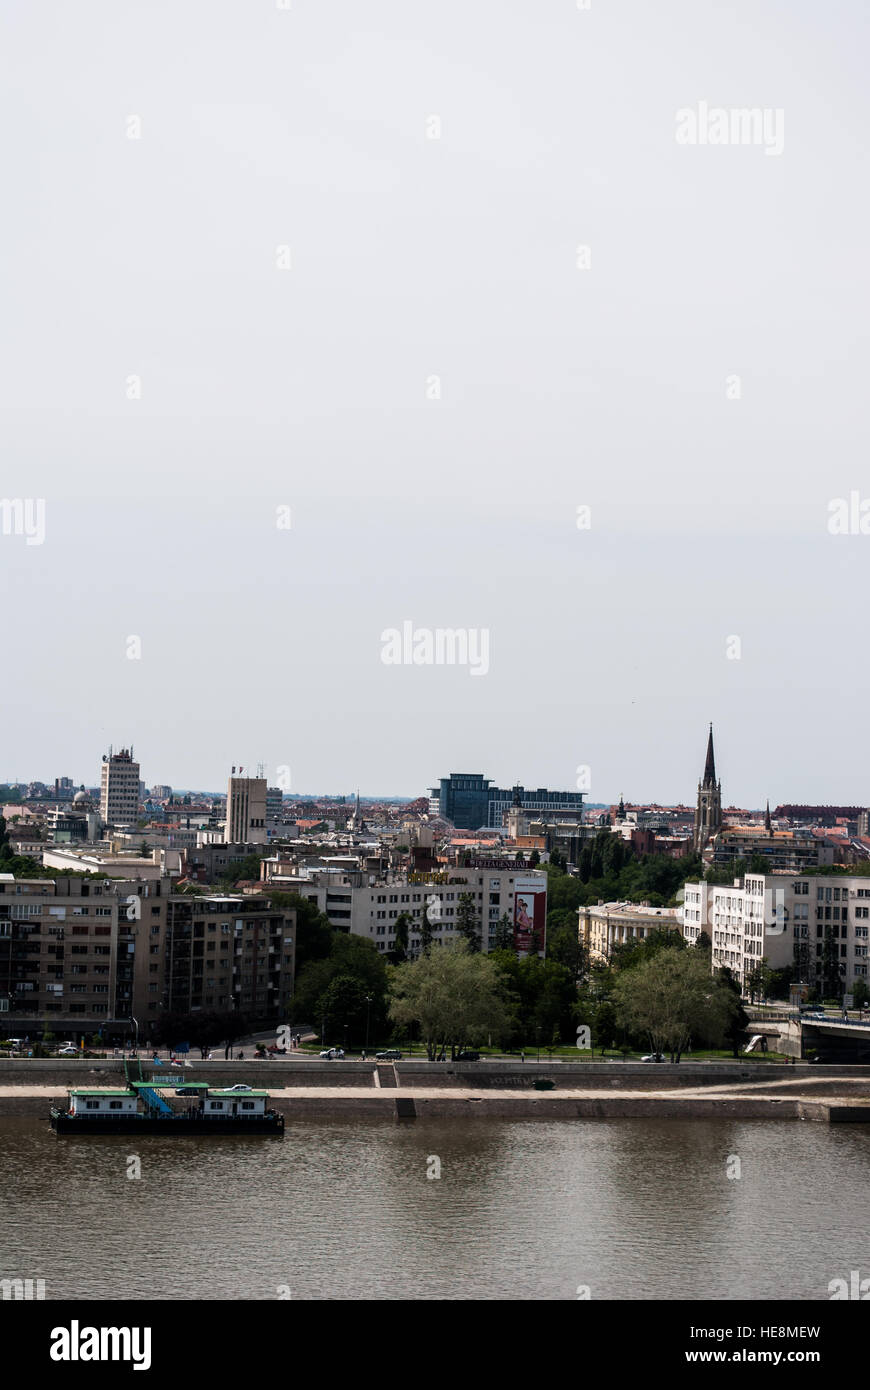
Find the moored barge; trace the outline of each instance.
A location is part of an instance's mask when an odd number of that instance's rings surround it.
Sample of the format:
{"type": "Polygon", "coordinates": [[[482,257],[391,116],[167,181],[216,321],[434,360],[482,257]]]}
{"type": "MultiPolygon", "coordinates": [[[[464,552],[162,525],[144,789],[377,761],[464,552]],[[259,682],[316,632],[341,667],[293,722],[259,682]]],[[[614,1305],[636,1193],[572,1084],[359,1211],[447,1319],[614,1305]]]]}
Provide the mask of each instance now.
{"type": "Polygon", "coordinates": [[[141,1068],[139,1079],[128,1078],[126,1088],[70,1088],[67,1108],[51,1107],[50,1126],[58,1135],[83,1134],[215,1136],[226,1135],[284,1135],[284,1115],[268,1105],[270,1097],[267,1091],[244,1088],[215,1088],[204,1082],[184,1082],[180,1076],[154,1077],[150,1080],[141,1079],[141,1068]],[[173,1108],[162,1093],[167,1089],[181,1094],[191,1102],[184,1108],[173,1108]]]}

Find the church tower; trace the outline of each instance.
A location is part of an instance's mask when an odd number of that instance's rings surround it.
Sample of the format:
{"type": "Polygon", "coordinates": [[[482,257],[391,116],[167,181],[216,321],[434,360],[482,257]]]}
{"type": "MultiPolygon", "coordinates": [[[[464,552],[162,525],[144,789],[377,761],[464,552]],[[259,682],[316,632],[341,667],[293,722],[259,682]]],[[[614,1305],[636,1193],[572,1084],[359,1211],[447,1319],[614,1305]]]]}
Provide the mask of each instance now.
{"type": "Polygon", "coordinates": [[[716,782],[712,727],[711,722],[709,734],[703,779],[699,782],[694,831],[694,847],[697,852],[701,851],[720,829],[722,824],[721,805],[721,782],[716,782]]]}

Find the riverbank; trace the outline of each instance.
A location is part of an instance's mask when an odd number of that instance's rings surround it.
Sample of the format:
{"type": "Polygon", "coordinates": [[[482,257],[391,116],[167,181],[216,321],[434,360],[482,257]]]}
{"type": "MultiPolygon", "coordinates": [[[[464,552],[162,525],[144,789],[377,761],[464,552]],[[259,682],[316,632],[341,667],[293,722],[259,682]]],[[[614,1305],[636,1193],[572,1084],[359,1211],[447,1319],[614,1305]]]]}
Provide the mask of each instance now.
{"type": "MultiPolygon", "coordinates": [[[[607,1119],[671,1118],[786,1119],[830,1123],[870,1123],[870,1101],[866,1079],[793,1077],[761,1087],[733,1083],[651,1090],[634,1088],[630,1083],[607,1089],[585,1086],[560,1086],[554,1090],[473,1088],[466,1086],[397,1086],[393,1088],[325,1086],[270,1086],[272,1103],[291,1123],[311,1118],[393,1118],[415,1120],[454,1118],[607,1119]]],[[[53,1083],[0,1085],[0,1117],[47,1117],[51,1105],[65,1105],[67,1092],[53,1083]]],[[[165,1093],[180,1106],[183,1102],[165,1093]]]]}

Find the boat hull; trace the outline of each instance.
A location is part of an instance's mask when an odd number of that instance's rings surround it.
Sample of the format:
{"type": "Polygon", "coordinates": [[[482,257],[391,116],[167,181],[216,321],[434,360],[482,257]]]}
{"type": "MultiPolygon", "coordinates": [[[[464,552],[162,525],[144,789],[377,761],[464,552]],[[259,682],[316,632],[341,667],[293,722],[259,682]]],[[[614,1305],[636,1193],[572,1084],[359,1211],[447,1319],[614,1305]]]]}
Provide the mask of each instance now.
{"type": "Polygon", "coordinates": [[[247,1118],[208,1118],[192,1117],[182,1114],[162,1118],[138,1115],[94,1117],[79,1117],[53,1111],[50,1118],[51,1128],[59,1135],[121,1135],[134,1136],[151,1135],[189,1137],[218,1137],[232,1135],[284,1136],[284,1115],[276,1114],[247,1118]]]}

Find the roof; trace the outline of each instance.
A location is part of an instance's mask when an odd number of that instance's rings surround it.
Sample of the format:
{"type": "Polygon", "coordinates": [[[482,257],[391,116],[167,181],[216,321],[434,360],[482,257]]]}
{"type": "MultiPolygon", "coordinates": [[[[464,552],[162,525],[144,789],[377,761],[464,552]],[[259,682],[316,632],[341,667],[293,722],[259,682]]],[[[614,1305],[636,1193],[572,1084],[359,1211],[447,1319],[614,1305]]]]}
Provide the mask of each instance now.
{"type": "Polygon", "coordinates": [[[72,1096],[76,1095],[98,1097],[127,1097],[129,1100],[134,1098],[128,1089],[73,1088],[69,1090],[69,1095],[72,1096]]]}

